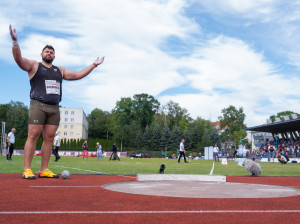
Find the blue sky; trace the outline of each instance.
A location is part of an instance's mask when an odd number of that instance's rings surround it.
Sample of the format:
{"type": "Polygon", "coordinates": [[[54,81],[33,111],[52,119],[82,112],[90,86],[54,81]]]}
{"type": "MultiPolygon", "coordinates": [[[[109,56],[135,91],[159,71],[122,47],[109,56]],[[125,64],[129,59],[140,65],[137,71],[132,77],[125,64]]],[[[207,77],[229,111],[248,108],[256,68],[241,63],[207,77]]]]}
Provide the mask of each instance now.
{"type": "Polygon", "coordinates": [[[0,83],[0,103],[7,103],[12,100],[29,104],[29,82],[27,74],[16,66],[11,53],[11,42],[8,29],[10,23],[16,28],[23,57],[39,61],[41,49],[47,44],[54,45],[56,53],[54,64],[75,70],[79,70],[89,65],[99,56],[106,56],[104,63],[83,80],[75,81],[64,81],[62,107],[82,107],[88,115],[95,107],[110,111],[121,97],[129,97],[139,93],[151,94],[164,104],[172,100],[185,107],[193,118],[200,117],[216,121],[222,109],[231,105],[244,108],[246,115],[246,124],[250,126],[263,124],[270,115],[286,110],[300,112],[299,92],[300,80],[299,70],[300,66],[300,5],[298,1],[276,0],[168,0],[164,1],[154,0],[126,0],[72,1],[68,0],[56,1],[24,1],[12,0],[8,2],[0,1],[0,83]]]}

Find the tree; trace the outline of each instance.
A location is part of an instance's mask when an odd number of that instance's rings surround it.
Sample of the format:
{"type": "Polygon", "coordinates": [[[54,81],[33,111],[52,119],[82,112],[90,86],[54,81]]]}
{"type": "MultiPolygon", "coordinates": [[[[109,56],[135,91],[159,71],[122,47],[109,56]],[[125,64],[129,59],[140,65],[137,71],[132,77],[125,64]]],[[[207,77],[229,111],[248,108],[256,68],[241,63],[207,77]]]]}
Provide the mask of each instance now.
{"type": "Polygon", "coordinates": [[[151,133],[150,134],[149,126],[147,125],[144,132],[143,137],[143,145],[144,149],[148,151],[150,149],[151,145],[151,141],[150,137],[151,133]]]}
{"type": "Polygon", "coordinates": [[[236,146],[236,149],[241,143],[242,145],[242,141],[245,141],[245,145],[246,144],[248,140],[246,141],[244,140],[246,140],[247,135],[246,131],[245,131],[241,129],[242,130],[236,131],[234,131],[233,136],[233,140],[236,146]]]}
{"type": "Polygon", "coordinates": [[[215,127],[213,127],[210,133],[210,140],[213,145],[216,144],[217,144],[220,149],[221,147],[220,136],[218,132],[215,127]]]}
{"type": "Polygon", "coordinates": [[[176,125],[178,128],[180,121],[183,119],[181,118],[185,118],[185,120],[190,121],[192,120],[188,112],[185,108],[181,108],[179,104],[172,101],[169,101],[164,107],[163,105],[162,112],[166,115],[166,119],[168,123],[170,128],[173,129],[176,125]]]}
{"type": "Polygon", "coordinates": [[[233,134],[235,131],[239,131],[246,127],[244,123],[244,122],[246,115],[245,116],[242,106],[238,109],[231,105],[229,107],[222,109],[222,116],[219,117],[220,123],[220,128],[224,130],[221,135],[222,140],[225,141],[226,144],[228,148],[231,147],[233,140],[233,134]]]}
{"type": "Polygon", "coordinates": [[[94,138],[99,138],[103,139],[108,138],[108,135],[111,136],[110,129],[110,119],[111,115],[109,112],[96,108],[87,116],[87,119],[89,124],[89,128],[88,133],[89,137],[94,138]]]}
{"type": "Polygon", "coordinates": [[[151,148],[154,150],[159,150],[160,148],[161,133],[161,129],[159,125],[159,124],[156,123],[153,129],[152,134],[151,148]]]}
{"type": "Polygon", "coordinates": [[[121,126],[130,124],[134,117],[132,110],[134,102],[128,97],[126,98],[121,98],[121,100],[119,101],[117,101],[115,108],[113,111],[114,117],[114,123],[121,126]]]}
{"type": "Polygon", "coordinates": [[[192,122],[191,127],[191,132],[192,148],[195,148],[193,149],[199,148],[199,143],[203,142],[202,141],[202,139],[206,130],[209,132],[211,131],[212,127],[211,123],[209,120],[201,119],[203,118],[198,118],[192,122]]]}
{"type": "Polygon", "coordinates": [[[167,150],[170,149],[170,137],[171,135],[170,130],[166,122],[165,125],[162,131],[161,138],[161,142],[160,147],[165,150],[166,156],[167,154],[167,150]]]}
{"type": "Polygon", "coordinates": [[[197,149],[199,153],[200,151],[203,155],[204,151],[204,147],[207,147],[212,145],[209,134],[209,131],[206,129],[204,132],[203,137],[202,135],[202,140],[201,142],[197,144],[197,149]]]}
{"type": "Polygon", "coordinates": [[[133,105],[132,112],[134,117],[140,124],[142,128],[146,128],[147,125],[151,125],[153,118],[154,114],[156,113],[158,109],[160,104],[153,96],[143,93],[141,94],[137,94],[133,96],[133,105]]]}
{"type": "Polygon", "coordinates": [[[6,123],[6,132],[9,132],[12,128],[16,128],[16,135],[15,133],[16,138],[25,138],[27,137],[28,123],[28,109],[22,102],[18,102],[12,101],[9,104],[1,105],[0,111],[1,121],[7,122],[6,123]]]}
{"type": "Polygon", "coordinates": [[[281,112],[277,113],[277,114],[276,116],[274,115],[270,116],[270,120],[271,118],[272,122],[275,122],[275,117],[279,117],[281,120],[281,121],[285,121],[284,120],[283,116],[287,116],[290,118],[288,119],[293,119],[291,115],[294,114],[296,114],[298,117],[299,119],[300,115],[300,114],[295,112],[289,111],[285,111],[281,112]]]}
{"type": "Polygon", "coordinates": [[[188,150],[192,150],[192,143],[193,143],[191,139],[190,135],[188,131],[188,129],[186,129],[183,134],[183,139],[185,139],[185,149],[188,150]]]}
{"type": "Polygon", "coordinates": [[[178,128],[179,127],[175,127],[171,133],[171,149],[173,150],[177,150],[175,151],[179,150],[179,145],[182,138],[182,135],[178,128]]]}
{"type": "Polygon", "coordinates": [[[190,124],[187,119],[186,117],[182,117],[180,121],[179,122],[179,129],[181,132],[182,133],[187,129],[189,128],[190,124]]]}

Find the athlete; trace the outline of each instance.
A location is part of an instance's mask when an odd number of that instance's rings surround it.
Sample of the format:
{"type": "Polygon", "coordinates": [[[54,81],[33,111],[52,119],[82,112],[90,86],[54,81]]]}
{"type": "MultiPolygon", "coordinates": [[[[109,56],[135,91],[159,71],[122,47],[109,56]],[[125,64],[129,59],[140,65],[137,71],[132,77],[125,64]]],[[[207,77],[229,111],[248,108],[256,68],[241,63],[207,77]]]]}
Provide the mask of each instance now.
{"type": "Polygon", "coordinates": [[[51,147],[56,132],[59,125],[60,117],[59,106],[62,96],[62,80],[79,80],[90,74],[90,72],[104,61],[104,57],[100,58],[99,57],[90,65],[79,72],[73,71],[63,67],[53,65],[52,63],[55,58],[55,51],[53,47],[46,44],[41,53],[42,62],[39,62],[22,57],[21,51],[18,42],[16,30],[9,25],[10,34],[13,42],[12,50],[14,58],[19,67],[28,73],[31,87],[30,94],[31,101],[29,111],[28,137],[24,149],[24,166],[23,179],[34,179],[36,178],[31,169],[32,160],[36,147],[36,143],[42,131],[43,131],[43,142],[41,150],[41,168],[37,177],[58,178],[59,176],[48,169],[48,165],[51,153],[51,147]]]}

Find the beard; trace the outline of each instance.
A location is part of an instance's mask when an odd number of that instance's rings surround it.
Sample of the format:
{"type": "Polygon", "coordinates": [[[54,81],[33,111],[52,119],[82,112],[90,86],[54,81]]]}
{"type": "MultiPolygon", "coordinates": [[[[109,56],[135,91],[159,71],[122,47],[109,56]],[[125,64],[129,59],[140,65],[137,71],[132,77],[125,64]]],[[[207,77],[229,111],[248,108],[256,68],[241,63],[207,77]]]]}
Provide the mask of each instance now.
{"type": "Polygon", "coordinates": [[[45,57],[42,57],[42,60],[49,64],[52,63],[54,59],[50,57],[49,58],[45,57]]]}

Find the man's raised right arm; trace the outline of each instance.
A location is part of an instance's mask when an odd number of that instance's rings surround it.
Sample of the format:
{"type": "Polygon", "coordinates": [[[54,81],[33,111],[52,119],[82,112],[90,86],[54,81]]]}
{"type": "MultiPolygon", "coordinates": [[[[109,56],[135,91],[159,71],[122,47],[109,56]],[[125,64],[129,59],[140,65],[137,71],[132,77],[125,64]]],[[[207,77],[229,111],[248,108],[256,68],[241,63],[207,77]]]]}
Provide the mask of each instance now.
{"type": "Polygon", "coordinates": [[[9,27],[10,33],[13,43],[12,50],[14,58],[19,67],[25,71],[30,72],[34,66],[35,61],[27,59],[22,57],[21,51],[18,43],[16,30],[14,29],[12,29],[11,24],[9,27]]]}

